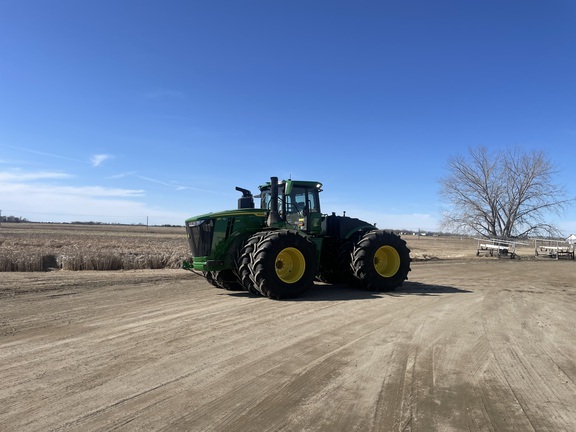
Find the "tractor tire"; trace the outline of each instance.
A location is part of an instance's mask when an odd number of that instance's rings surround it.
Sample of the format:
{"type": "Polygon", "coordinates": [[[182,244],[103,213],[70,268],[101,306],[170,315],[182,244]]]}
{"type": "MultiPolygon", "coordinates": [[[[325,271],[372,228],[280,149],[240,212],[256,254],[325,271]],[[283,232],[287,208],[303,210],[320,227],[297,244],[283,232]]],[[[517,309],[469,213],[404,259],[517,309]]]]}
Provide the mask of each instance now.
{"type": "Polygon", "coordinates": [[[305,237],[297,233],[286,230],[280,230],[266,233],[256,245],[251,257],[251,274],[256,287],[261,294],[273,299],[282,299],[298,297],[307,291],[313,284],[315,278],[317,263],[316,249],[313,243],[305,237]]]}
{"type": "Polygon", "coordinates": [[[239,281],[243,288],[253,294],[260,296],[261,294],[255,286],[254,282],[252,279],[250,266],[251,264],[251,256],[255,246],[267,232],[260,232],[251,236],[240,250],[236,262],[236,273],[239,281]]]}
{"type": "Polygon", "coordinates": [[[406,242],[397,235],[380,230],[375,230],[367,233],[357,242],[352,252],[352,270],[354,283],[365,289],[373,291],[392,291],[396,288],[401,286],[410,271],[410,249],[406,246],[406,242]]]}
{"type": "Polygon", "coordinates": [[[236,273],[229,269],[212,272],[214,280],[218,286],[224,289],[234,291],[243,291],[244,289],[242,285],[237,278],[236,273]]]}
{"type": "Polygon", "coordinates": [[[210,271],[206,272],[203,272],[203,274],[207,281],[212,285],[217,288],[223,288],[217,281],[215,277],[214,272],[210,271]]]}
{"type": "MultiPolygon", "coordinates": [[[[365,231],[361,231],[354,234],[346,240],[338,242],[335,253],[332,255],[331,260],[319,276],[319,279],[323,282],[334,284],[351,284],[353,279],[352,268],[352,252],[356,243],[365,233],[365,231]]],[[[329,247],[325,242],[325,247],[329,247]]]]}
{"type": "Polygon", "coordinates": [[[320,281],[332,284],[338,284],[342,283],[346,284],[350,282],[352,274],[351,260],[351,256],[354,245],[354,241],[348,240],[338,245],[337,249],[328,266],[327,265],[323,272],[318,275],[320,281]]]}
{"type": "Polygon", "coordinates": [[[319,281],[332,284],[336,284],[340,282],[338,275],[337,252],[342,242],[330,241],[328,239],[324,239],[322,246],[322,250],[320,268],[317,277],[319,281]]]}
{"type": "Polygon", "coordinates": [[[352,252],[356,242],[348,240],[341,245],[338,251],[337,259],[338,265],[337,273],[340,283],[349,284],[353,281],[352,262],[352,252]]]}

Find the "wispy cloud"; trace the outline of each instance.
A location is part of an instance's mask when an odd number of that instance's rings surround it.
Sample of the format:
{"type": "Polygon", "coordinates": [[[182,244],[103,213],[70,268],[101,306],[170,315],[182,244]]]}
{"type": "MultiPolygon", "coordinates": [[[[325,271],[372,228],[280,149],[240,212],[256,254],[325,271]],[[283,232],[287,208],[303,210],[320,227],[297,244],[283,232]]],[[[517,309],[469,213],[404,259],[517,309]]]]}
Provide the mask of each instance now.
{"type": "Polygon", "coordinates": [[[15,150],[22,151],[43,156],[47,156],[49,157],[67,160],[77,162],[84,162],[84,161],[59,154],[50,152],[43,152],[26,148],[24,147],[15,146],[4,144],[0,144],[0,146],[13,149],[15,150]]]}
{"type": "Polygon", "coordinates": [[[108,188],[97,186],[57,186],[44,184],[34,185],[23,183],[0,183],[4,195],[22,193],[36,195],[59,195],[63,197],[101,198],[105,197],[112,198],[141,197],[145,195],[144,190],[139,190],[116,188],[108,188]]]}
{"type": "Polygon", "coordinates": [[[212,193],[215,191],[212,191],[195,187],[183,185],[179,183],[175,182],[171,182],[157,179],[142,175],[139,175],[137,171],[128,171],[109,176],[106,178],[115,180],[130,177],[134,177],[144,181],[160,185],[178,191],[189,190],[193,190],[195,191],[212,193]]]}
{"type": "Polygon", "coordinates": [[[61,215],[109,215],[109,218],[98,218],[104,221],[113,221],[115,217],[117,222],[129,218],[134,221],[143,216],[156,215],[160,217],[167,217],[168,213],[153,209],[144,204],[145,193],[144,189],[136,189],[112,187],[105,187],[97,185],[80,185],[68,184],[68,179],[76,177],[64,173],[56,172],[44,172],[0,171],[0,195],[3,207],[7,212],[14,211],[30,215],[39,214],[43,215],[41,219],[47,221],[62,221],[61,215]]]}
{"type": "Polygon", "coordinates": [[[24,182],[40,180],[57,179],[63,179],[72,178],[73,176],[65,173],[57,172],[48,172],[44,171],[38,172],[24,172],[17,170],[16,171],[0,172],[0,182],[24,182]]]}
{"type": "Polygon", "coordinates": [[[8,185],[0,185],[2,192],[3,209],[8,213],[17,213],[29,219],[47,221],[86,220],[98,220],[104,222],[141,222],[148,216],[162,218],[174,217],[175,224],[179,219],[185,220],[181,215],[178,219],[165,210],[151,208],[143,201],[144,191],[137,190],[97,187],[76,187],[72,186],[56,187],[49,185],[37,185],[22,183],[8,185]]]}
{"type": "MultiPolygon", "coordinates": [[[[211,190],[209,190],[181,184],[177,182],[166,181],[138,174],[138,171],[130,171],[126,172],[120,173],[107,177],[109,179],[120,179],[129,177],[133,177],[142,180],[159,185],[178,191],[192,190],[194,191],[207,193],[214,194],[222,194],[211,190]]],[[[227,195],[226,193],[221,195],[227,195]]]]}
{"type": "Polygon", "coordinates": [[[56,188],[56,191],[63,194],[74,195],[80,195],[94,198],[109,197],[113,197],[117,198],[120,197],[124,198],[141,197],[145,196],[145,191],[140,189],[109,188],[98,186],[72,186],[70,187],[60,187],[56,188]]]}
{"type": "Polygon", "coordinates": [[[113,158],[113,156],[108,154],[96,154],[91,157],[91,162],[94,167],[98,167],[99,166],[105,161],[109,159],[113,158]]]}
{"type": "Polygon", "coordinates": [[[137,178],[150,182],[171,188],[178,191],[187,190],[192,190],[196,191],[203,192],[213,193],[214,191],[207,190],[189,186],[182,185],[174,182],[168,182],[140,175],[136,175],[137,178]]]}
{"type": "Polygon", "coordinates": [[[109,188],[98,186],[68,186],[44,182],[47,180],[75,178],[73,176],[65,173],[57,172],[32,172],[12,171],[4,172],[0,171],[0,190],[4,198],[8,195],[13,194],[54,195],[71,196],[95,198],[108,197],[141,197],[145,195],[144,190],[138,189],[109,188]]]}
{"type": "Polygon", "coordinates": [[[173,188],[178,187],[178,185],[155,179],[146,176],[138,175],[136,177],[143,180],[154,183],[173,188]]]}
{"type": "Polygon", "coordinates": [[[119,179],[128,177],[133,176],[138,172],[136,171],[129,171],[131,172],[126,172],[117,174],[110,176],[106,177],[109,179],[119,179]]]}

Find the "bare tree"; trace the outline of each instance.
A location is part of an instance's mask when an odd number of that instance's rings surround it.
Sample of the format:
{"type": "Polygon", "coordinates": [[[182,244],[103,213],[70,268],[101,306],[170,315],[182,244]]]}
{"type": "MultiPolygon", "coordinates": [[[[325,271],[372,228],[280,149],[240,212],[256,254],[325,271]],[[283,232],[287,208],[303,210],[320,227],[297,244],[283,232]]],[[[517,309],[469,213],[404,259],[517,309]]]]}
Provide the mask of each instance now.
{"type": "Polygon", "coordinates": [[[530,235],[560,235],[558,228],[545,220],[551,214],[561,215],[567,207],[574,203],[575,198],[567,198],[565,189],[554,181],[558,171],[542,151],[525,151],[517,147],[491,153],[484,147],[470,148],[467,156],[456,156],[449,159],[448,167],[449,174],[440,180],[441,195],[450,205],[450,209],[444,212],[442,219],[443,228],[458,232],[470,232],[484,236],[492,236],[503,238],[524,237],[530,235]]]}

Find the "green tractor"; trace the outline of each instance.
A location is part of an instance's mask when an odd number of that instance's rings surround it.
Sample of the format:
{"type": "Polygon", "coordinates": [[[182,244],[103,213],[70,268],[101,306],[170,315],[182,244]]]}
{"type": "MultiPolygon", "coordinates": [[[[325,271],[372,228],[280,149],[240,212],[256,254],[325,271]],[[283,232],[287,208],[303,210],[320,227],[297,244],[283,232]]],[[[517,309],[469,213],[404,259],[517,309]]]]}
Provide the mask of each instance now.
{"type": "Polygon", "coordinates": [[[319,195],[323,184],[317,182],[288,180],[278,181],[278,177],[272,177],[270,182],[260,186],[260,206],[256,209],[253,195],[249,190],[236,187],[242,194],[238,201],[238,209],[201,215],[187,219],[185,225],[193,260],[184,262],[183,268],[201,273],[213,286],[231,290],[245,290],[274,299],[294,298],[303,295],[313,284],[315,279],[330,283],[344,283],[375,291],[391,291],[402,285],[410,270],[410,252],[405,241],[395,234],[378,229],[373,225],[355,218],[321,213],[319,195]]]}

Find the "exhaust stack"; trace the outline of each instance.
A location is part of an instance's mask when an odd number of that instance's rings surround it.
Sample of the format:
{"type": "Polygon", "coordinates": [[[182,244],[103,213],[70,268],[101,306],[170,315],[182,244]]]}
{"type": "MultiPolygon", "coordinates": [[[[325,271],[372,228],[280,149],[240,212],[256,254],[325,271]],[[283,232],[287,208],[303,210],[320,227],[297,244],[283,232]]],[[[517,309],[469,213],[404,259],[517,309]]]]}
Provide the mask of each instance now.
{"type": "Polygon", "coordinates": [[[270,210],[267,221],[267,226],[271,227],[279,222],[280,222],[280,218],[278,208],[278,177],[271,177],[271,182],[270,195],[271,199],[270,206],[270,210]]]}

